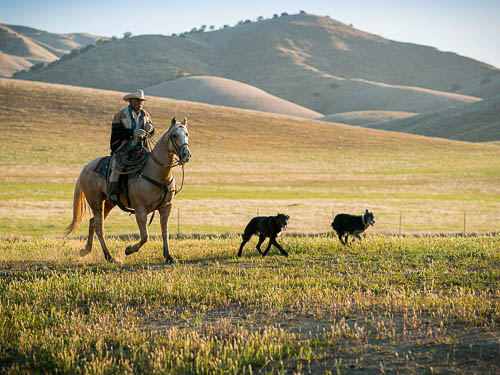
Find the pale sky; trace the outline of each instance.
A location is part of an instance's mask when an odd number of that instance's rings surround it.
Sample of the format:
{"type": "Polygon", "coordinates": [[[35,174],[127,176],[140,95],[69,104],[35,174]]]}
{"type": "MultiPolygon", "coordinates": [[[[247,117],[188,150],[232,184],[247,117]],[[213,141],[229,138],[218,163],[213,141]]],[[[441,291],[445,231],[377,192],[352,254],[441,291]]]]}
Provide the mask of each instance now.
{"type": "Polygon", "coordinates": [[[133,35],[181,33],[203,25],[220,27],[226,24],[232,26],[241,20],[256,20],[260,15],[266,19],[283,12],[295,14],[302,10],[308,13],[326,16],[347,24],[352,24],[355,28],[393,40],[436,47],[440,50],[454,52],[495,66],[500,68],[500,0],[306,0],[253,0],[249,1],[227,0],[154,0],[150,1],[102,0],[73,1],[69,0],[0,0],[0,23],[27,26],[55,33],[85,32],[97,35],[122,37],[124,32],[130,31],[133,35]]]}

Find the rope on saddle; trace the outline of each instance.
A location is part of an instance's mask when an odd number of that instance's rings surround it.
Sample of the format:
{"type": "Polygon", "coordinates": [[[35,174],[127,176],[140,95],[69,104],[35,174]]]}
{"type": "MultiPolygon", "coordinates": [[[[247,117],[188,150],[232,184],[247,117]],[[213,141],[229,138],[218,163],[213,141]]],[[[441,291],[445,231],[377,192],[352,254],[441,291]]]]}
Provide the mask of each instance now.
{"type": "Polygon", "coordinates": [[[130,146],[125,146],[123,150],[118,153],[116,157],[116,161],[118,165],[119,173],[123,175],[128,175],[133,174],[139,172],[143,168],[147,161],[150,153],[146,148],[141,145],[132,145],[130,146]]]}

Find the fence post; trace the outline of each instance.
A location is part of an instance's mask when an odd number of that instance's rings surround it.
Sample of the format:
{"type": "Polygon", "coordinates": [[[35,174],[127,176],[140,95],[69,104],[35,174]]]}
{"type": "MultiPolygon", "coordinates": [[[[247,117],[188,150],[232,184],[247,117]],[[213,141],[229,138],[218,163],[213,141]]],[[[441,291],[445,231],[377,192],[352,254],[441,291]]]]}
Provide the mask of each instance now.
{"type": "Polygon", "coordinates": [[[177,237],[180,238],[180,208],[178,208],[178,223],[177,227],[178,227],[177,237]]]}
{"type": "Polygon", "coordinates": [[[464,219],[463,232],[464,237],[466,233],[466,211],[464,208],[464,219]]]}

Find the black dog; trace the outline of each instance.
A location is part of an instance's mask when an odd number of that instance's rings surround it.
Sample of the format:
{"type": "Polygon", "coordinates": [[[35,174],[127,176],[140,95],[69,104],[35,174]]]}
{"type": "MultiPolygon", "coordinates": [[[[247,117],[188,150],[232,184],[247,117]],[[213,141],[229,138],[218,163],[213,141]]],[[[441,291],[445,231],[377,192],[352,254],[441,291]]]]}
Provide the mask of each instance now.
{"type": "Polygon", "coordinates": [[[361,240],[360,234],[364,232],[371,224],[372,227],[375,223],[375,219],[373,213],[366,210],[364,214],[359,216],[352,215],[348,214],[339,214],[335,216],[334,220],[331,225],[333,229],[337,232],[338,237],[340,241],[343,245],[347,245],[348,241],[348,235],[353,236],[361,240]],[[342,238],[344,235],[344,239],[342,238]]]}
{"type": "Polygon", "coordinates": [[[243,237],[243,241],[240,246],[238,253],[239,258],[242,254],[242,250],[244,246],[254,234],[259,235],[259,241],[256,247],[262,257],[266,256],[272,244],[279,249],[282,255],[287,257],[288,253],[276,242],[276,237],[286,230],[289,217],[288,215],[278,213],[276,216],[262,217],[254,217],[247,225],[242,236],[243,237]],[[269,242],[265,251],[263,253],[260,248],[266,237],[269,237],[269,242]]]}

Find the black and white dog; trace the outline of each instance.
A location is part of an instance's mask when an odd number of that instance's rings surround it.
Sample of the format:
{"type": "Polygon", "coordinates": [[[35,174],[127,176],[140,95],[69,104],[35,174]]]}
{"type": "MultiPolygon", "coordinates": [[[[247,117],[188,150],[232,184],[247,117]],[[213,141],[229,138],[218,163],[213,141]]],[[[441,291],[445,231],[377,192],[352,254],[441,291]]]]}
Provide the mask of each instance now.
{"type": "Polygon", "coordinates": [[[259,235],[259,240],[256,246],[259,253],[264,257],[268,252],[272,244],[279,250],[281,254],[287,257],[288,253],[276,242],[276,237],[282,234],[286,230],[289,218],[288,215],[278,213],[276,216],[260,217],[253,217],[247,225],[242,236],[243,240],[238,251],[238,257],[241,257],[243,247],[250,239],[253,234],[259,235]],[[260,248],[261,245],[268,236],[269,242],[265,251],[263,253],[260,248]]]}
{"type": "Polygon", "coordinates": [[[374,214],[365,209],[365,213],[359,216],[347,214],[339,214],[335,216],[334,220],[331,225],[333,229],[337,232],[338,237],[340,241],[343,245],[348,245],[348,237],[349,235],[353,236],[358,239],[361,240],[360,234],[367,230],[370,225],[373,226],[375,222],[374,214]]]}

